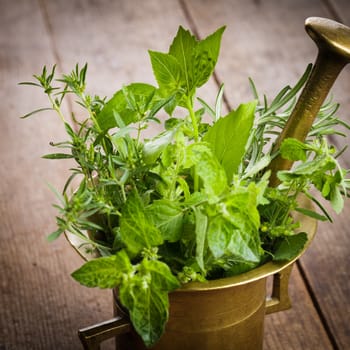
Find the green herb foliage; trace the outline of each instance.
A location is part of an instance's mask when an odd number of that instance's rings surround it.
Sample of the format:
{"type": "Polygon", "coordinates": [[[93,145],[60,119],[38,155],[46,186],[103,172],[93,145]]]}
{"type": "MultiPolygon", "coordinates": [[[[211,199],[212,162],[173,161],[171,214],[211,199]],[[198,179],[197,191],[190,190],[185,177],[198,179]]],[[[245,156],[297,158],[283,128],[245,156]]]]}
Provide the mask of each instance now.
{"type": "Polygon", "coordinates": [[[340,212],[349,189],[348,173],[338,164],[335,148],[329,145],[324,137],[328,134],[341,134],[335,127],[340,124],[349,127],[335,116],[337,105],[329,101],[323,106],[305,143],[292,139],[285,140],[280,149],[281,156],[296,162],[292,170],[278,172],[281,183],[277,188],[270,188],[268,166],[273,156],[271,142],[284,126],[295,103],[295,97],[305,82],[310,72],[310,65],[293,88],[287,86],[269,103],[264,95],[262,102],[251,79],[254,100],[240,105],[225,116],[221,115],[223,85],[219,90],[214,108],[197,96],[196,90],[210,79],[218,59],[224,26],[203,40],[198,40],[188,31],[180,27],[167,53],[148,51],[157,86],[141,83],[133,83],[123,87],[108,100],[86,94],[86,79],[87,65],[80,69],[78,64],[71,73],[56,79],[55,66],[50,73],[45,67],[40,75],[34,76],[36,81],[24,83],[42,88],[49,98],[50,107],[38,109],[24,117],[51,109],[58,112],[68,136],[68,140],[51,145],[59,150],[43,157],[49,159],[70,159],[76,162],[61,194],[56,192],[59,199],[56,231],[48,237],[52,241],[67,230],[85,240],[88,248],[99,251],[101,257],[88,262],[72,274],[75,279],[87,287],[118,288],[120,302],[128,309],[132,323],[148,347],[155,344],[163,332],[168,316],[168,293],[191,281],[200,281],[234,275],[251,269],[269,260],[290,260],[299,253],[307,240],[306,233],[298,233],[298,223],[293,221],[290,212],[295,210],[320,220],[330,219],[330,215],[313,195],[310,188],[315,187],[325,199],[329,201],[336,212],[340,212]],[[85,118],[73,118],[72,123],[64,115],[60,106],[68,94],[73,94],[86,113],[85,118]],[[319,204],[322,213],[299,207],[297,196],[302,192],[319,204]],[[163,131],[152,137],[146,133],[163,118],[167,112],[163,131]],[[203,118],[207,112],[214,121],[208,125],[203,118]],[[78,180],[80,185],[72,191],[69,187],[78,180]]]}

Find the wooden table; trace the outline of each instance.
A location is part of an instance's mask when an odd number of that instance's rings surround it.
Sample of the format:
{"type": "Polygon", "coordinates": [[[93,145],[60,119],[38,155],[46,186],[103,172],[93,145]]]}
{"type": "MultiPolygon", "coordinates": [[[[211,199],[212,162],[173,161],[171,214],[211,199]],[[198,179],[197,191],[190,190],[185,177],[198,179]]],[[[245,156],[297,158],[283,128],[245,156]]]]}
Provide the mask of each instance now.
{"type": "MultiPolygon", "coordinates": [[[[51,66],[56,62],[59,72],[69,72],[77,62],[89,62],[88,91],[109,96],[127,82],[138,81],[154,83],[147,53],[147,48],[165,52],[180,23],[203,38],[221,25],[227,24],[215,78],[201,93],[210,103],[214,100],[219,84],[224,81],[228,102],[232,106],[251,99],[247,77],[252,76],[259,90],[271,97],[283,86],[295,83],[309,62],[313,62],[317,51],[314,44],[304,31],[304,19],[310,16],[330,17],[350,25],[350,2],[346,0],[172,0],[69,0],[53,1],[37,0],[0,0],[0,142],[1,146],[0,183],[0,274],[0,350],[59,349],[79,349],[80,345],[76,333],[77,329],[112,317],[111,296],[110,291],[90,290],[74,282],[69,275],[82,262],[63,238],[49,245],[44,237],[55,229],[54,216],[56,212],[50,205],[56,200],[46,184],[61,188],[67,173],[66,163],[40,159],[41,155],[50,152],[49,142],[66,139],[59,119],[50,114],[38,116],[30,120],[20,120],[19,116],[46,104],[46,100],[37,90],[17,85],[19,81],[30,80],[32,74],[39,73],[44,64],[51,66]]],[[[291,310],[266,316],[265,349],[350,349],[350,253],[350,236],[349,231],[350,201],[345,208],[334,224],[320,224],[317,236],[311,247],[293,271],[290,289],[293,306],[291,310]]],[[[334,98],[342,104],[339,114],[342,118],[350,120],[350,67],[346,67],[333,90],[334,98]]],[[[348,151],[342,160],[346,167],[350,167],[350,156],[348,151]]],[[[72,105],[68,105],[66,113],[72,112],[72,105]]]]}

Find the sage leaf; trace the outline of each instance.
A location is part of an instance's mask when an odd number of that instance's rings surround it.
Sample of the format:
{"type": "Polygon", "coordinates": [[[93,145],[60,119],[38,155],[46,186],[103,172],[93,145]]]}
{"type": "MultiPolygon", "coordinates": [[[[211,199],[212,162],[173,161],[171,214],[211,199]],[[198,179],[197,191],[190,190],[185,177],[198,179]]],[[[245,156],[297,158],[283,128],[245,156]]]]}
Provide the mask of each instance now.
{"type": "Polygon", "coordinates": [[[240,105],[237,110],[231,112],[225,117],[218,120],[208,131],[203,140],[209,143],[215,155],[226,171],[226,175],[229,181],[231,181],[234,173],[236,174],[245,152],[245,148],[253,125],[256,102],[254,101],[249,103],[240,105]]]}

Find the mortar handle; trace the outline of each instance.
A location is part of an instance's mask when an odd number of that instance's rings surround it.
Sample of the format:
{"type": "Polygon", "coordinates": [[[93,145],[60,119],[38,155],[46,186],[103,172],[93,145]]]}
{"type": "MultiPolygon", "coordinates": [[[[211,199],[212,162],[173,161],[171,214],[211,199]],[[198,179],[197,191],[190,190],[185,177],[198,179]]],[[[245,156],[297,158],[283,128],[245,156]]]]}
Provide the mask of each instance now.
{"type": "MultiPolygon", "coordinates": [[[[287,138],[294,138],[303,142],[307,136],[318,113],[328,93],[340,72],[346,64],[350,62],[350,28],[340,23],[329,19],[316,17],[309,17],[305,23],[305,28],[310,37],[314,40],[318,48],[318,55],[312,71],[306,84],[284,128],[278,137],[273,148],[273,153],[278,151],[283,141],[287,138]]],[[[269,169],[271,170],[270,187],[276,187],[279,183],[277,176],[278,170],[289,170],[294,162],[284,159],[279,155],[272,160],[269,169]]]]}
{"type": "Polygon", "coordinates": [[[289,309],[291,307],[291,303],[290,298],[288,292],[289,281],[291,273],[294,263],[289,265],[285,268],[279,272],[273,275],[273,283],[271,296],[267,298],[265,306],[265,313],[268,314],[289,309]]]}
{"type": "Polygon", "coordinates": [[[99,350],[101,342],[110,338],[126,333],[130,332],[132,329],[131,323],[123,317],[118,316],[111,319],[82,329],[77,332],[85,350],[99,350]]]}

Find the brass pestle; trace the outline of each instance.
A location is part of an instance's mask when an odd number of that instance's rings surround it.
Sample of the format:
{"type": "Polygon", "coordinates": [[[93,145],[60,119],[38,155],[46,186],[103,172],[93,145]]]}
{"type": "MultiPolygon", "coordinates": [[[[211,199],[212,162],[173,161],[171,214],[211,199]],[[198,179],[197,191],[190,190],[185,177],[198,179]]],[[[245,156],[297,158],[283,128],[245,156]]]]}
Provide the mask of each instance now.
{"type": "MultiPolygon", "coordinates": [[[[273,147],[273,153],[278,150],[283,140],[287,138],[294,138],[300,141],[304,141],[328,93],[339,74],[346,64],[350,62],[350,28],[332,20],[316,17],[311,17],[306,19],[305,26],[306,31],[315,42],[319,49],[317,58],[309,78],[283,130],[277,139],[273,147]]],[[[277,170],[289,170],[294,162],[284,159],[279,154],[271,163],[269,167],[271,171],[270,185],[274,187],[280,183],[277,174],[277,170]]]]}

